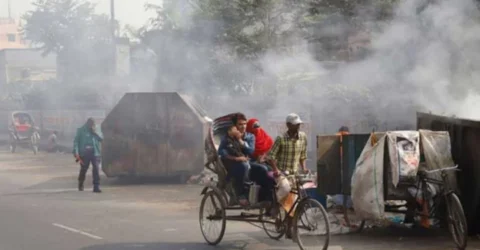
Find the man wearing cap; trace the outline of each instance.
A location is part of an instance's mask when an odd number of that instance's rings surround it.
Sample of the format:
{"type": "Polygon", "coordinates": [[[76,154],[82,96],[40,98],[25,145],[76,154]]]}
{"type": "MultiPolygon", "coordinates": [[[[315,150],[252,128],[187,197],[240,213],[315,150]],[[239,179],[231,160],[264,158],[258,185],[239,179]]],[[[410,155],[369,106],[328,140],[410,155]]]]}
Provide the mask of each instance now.
{"type": "MultiPolygon", "coordinates": [[[[286,121],[287,131],[283,134],[277,137],[268,155],[269,162],[273,169],[275,176],[279,176],[280,172],[289,171],[290,174],[296,174],[298,171],[300,166],[304,173],[310,172],[306,166],[307,152],[307,137],[305,133],[300,130],[300,126],[303,122],[297,114],[292,113],[287,116],[286,121]]],[[[287,225],[286,238],[292,238],[292,217],[287,216],[287,225]]]]}
{"type": "Polygon", "coordinates": [[[304,123],[297,114],[293,113],[287,116],[286,121],[287,131],[283,134],[277,137],[269,153],[268,157],[271,161],[271,163],[274,173],[278,175],[279,171],[288,171],[292,174],[298,173],[299,167],[305,172],[309,171],[306,166],[307,152],[307,137],[305,133],[300,130],[300,125],[304,123]]]}

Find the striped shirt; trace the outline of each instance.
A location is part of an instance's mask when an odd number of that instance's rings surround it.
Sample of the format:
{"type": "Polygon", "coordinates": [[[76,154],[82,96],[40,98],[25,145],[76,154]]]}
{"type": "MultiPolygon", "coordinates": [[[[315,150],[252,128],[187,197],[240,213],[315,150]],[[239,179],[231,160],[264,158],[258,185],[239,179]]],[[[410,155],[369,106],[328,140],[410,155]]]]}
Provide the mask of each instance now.
{"type": "Polygon", "coordinates": [[[305,160],[307,157],[307,135],[303,132],[299,131],[298,135],[295,137],[290,137],[286,131],[283,135],[277,137],[273,146],[269,153],[268,157],[271,159],[276,160],[278,169],[282,171],[288,170],[291,174],[296,173],[298,170],[299,164],[301,160],[305,160]]]}

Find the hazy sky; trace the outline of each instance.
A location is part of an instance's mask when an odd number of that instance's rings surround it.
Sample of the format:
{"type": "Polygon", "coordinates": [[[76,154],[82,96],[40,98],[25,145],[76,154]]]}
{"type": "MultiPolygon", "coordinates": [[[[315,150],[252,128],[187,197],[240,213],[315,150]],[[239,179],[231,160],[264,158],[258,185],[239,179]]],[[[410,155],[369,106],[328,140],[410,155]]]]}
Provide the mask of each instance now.
{"type": "MultiPolygon", "coordinates": [[[[152,14],[152,12],[145,12],[144,7],[145,3],[151,3],[158,4],[162,2],[162,0],[115,0],[116,18],[123,24],[130,24],[134,26],[138,27],[144,24],[152,14]]],[[[20,17],[24,13],[32,8],[31,2],[34,2],[31,0],[10,0],[11,4],[12,16],[16,18],[20,17]]],[[[97,3],[97,12],[101,13],[110,14],[110,0],[92,0],[89,2],[97,3]]],[[[0,0],[0,17],[8,17],[8,11],[7,4],[8,0],[0,0]]]]}

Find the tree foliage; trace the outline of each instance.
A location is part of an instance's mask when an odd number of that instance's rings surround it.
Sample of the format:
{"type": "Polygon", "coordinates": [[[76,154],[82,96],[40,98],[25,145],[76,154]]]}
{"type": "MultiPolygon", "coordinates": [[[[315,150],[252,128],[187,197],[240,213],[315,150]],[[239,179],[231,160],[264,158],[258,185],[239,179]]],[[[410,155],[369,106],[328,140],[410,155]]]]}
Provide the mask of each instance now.
{"type": "Polygon", "coordinates": [[[195,0],[196,14],[196,19],[219,23],[218,27],[217,42],[229,44],[234,50],[238,57],[248,59],[255,59],[259,57],[268,50],[275,49],[284,49],[296,42],[291,39],[297,38],[299,34],[299,29],[298,25],[299,21],[304,15],[307,9],[305,4],[300,1],[278,0],[238,0],[232,1],[210,0],[195,0]]]}
{"type": "Polygon", "coordinates": [[[63,72],[64,81],[68,83],[76,83],[88,77],[94,77],[103,75],[108,72],[109,59],[111,61],[112,49],[112,39],[110,22],[108,16],[94,14],[94,4],[84,0],[37,0],[33,3],[34,9],[26,13],[23,17],[24,22],[23,31],[25,38],[41,49],[44,54],[55,53],[58,57],[58,63],[63,72]]]}
{"type": "MultiPolygon", "coordinates": [[[[208,99],[211,93],[226,93],[238,95],[252,95],[261,94],[262,98],[276,96],[282,89],[307,88],[311,87],[310,83],[316,81],[307,77],[309,84],[299,84],[310,72],[303,70],[298,77],[265,75],[261,59],[269,52],[288,54],[293,55],[295,46],[306,42],[321,49],[314,50],[318,60],[329,60],[328,51],[335,51],[346,42],[350,29],[355,29],[362,20],[358,20],[358,13],[368,11],[378,12],[377,4],[389,6],[396,0],[234,0],[229,1],[213,0],[164,0],[162,5],[146,5],[147,9],[156,13],[149,23],[138,31],[130,30],[130,35],[138,37],[142,44],[155,52],[157,77],[156,81],[157,91],[168,91],[177,90],[194,93],[208,99]]],[[[372,14],[373,19],[382,18],[380,14],[372,14]]],[[[363,13],[364,17],[370,15],[363,13]]]]}

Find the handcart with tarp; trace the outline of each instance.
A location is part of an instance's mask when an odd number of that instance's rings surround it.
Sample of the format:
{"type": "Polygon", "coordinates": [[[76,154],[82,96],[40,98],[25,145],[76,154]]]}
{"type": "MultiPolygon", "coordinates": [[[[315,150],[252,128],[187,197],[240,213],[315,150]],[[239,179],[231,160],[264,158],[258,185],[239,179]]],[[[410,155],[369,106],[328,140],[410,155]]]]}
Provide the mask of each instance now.
{"type": "MultiPolygon", "coordinates": [[[[435,132],[427,130],[401,131],[377,132],[368,134],[358,134],[323,136],[317,136],[317,147],[318,193],[327,196],[339,196],[343,199],[327,199],[327,210],[333,217],[342,216],[337,223],[342,223],[352,231],[359,232],[365,225],[365,221],[378,221],[386,218],[386,213],[401,213],[406,215],[403,223],[415,223],[425,227],[438,226],[448,228],[452,235],[458,249],[465,249],[467,240],[467,228],[465,216],[459,199],[455,175],[457,169],[452,160],[450,138],[448,132],[442,131],[435,132]]],[[[330,219],[331,227],[335,227],[336,220],[330,219]]]]}

